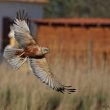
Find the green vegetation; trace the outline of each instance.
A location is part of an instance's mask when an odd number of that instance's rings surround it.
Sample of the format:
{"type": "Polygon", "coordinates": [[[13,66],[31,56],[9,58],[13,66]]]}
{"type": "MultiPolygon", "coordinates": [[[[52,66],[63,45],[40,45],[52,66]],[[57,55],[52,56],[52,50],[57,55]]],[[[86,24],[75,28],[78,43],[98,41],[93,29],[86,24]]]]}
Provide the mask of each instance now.
{"type": "Polygon", "coordinates": [[[68,0],[70,1],[66,0],[49,0],[49,4],[45,7],[45,17],[50,18],[66,18],[77,17],[81,17],[86,18],[90,17],[94,18],[92,17],[99,18],[110,18],[110,13],[109,15],[110,9],[110,0],[105,0],[107,1],[101,0],[68,0]]]}

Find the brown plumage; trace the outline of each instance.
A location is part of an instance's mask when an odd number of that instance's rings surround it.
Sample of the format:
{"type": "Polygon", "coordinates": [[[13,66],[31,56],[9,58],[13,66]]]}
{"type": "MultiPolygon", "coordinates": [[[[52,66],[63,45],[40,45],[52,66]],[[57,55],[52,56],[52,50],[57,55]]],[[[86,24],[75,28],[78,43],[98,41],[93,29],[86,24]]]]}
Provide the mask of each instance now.
{"type": "Polygon", "coordinates": [[[32,73],[40,79],[40,80],[51,88],[59,92],[65,93],[63,92],[71,93],[76,91],[76,89],[72,89],[71,86],[65,86],[58,81],[55,77],[50,70],[46,59],[44,55],[48,53],[48,48],[43,47],[39,46],[37,42],[33,39],[30,33],[29,26],[29,20],[27,15],[28,14],[23,11],[18,11],[17,14],[16,19],[15,17],[14,23],[11,27],[11,31],[12,29],[14,33],[14,36],[19,45],[19,48],[18,48],[7,46],[4,51],[4,55],[3,55],[6,60],[11,64],[13,68],[17,69],[21,67],[23,63],[25,63],[28,59],[28,62],[32,70],[32,73]]]}

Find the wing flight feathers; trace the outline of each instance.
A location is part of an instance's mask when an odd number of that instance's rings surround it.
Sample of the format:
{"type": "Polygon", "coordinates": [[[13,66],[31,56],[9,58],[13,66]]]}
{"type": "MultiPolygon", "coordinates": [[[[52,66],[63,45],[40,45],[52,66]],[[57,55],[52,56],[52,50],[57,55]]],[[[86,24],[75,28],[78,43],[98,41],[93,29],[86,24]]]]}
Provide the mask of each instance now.
{"type": "Polygon", "coordinates": [[[30,33],[29,25],[29,21],[27,13],[24,12],[24,9],[22,12],[20,11],[17,12],[17,15],[15,21],[14,19],[14,23],[11,27],[11,30],[15,31],[14,32],[14,36],[16,40],[21,48],[25,48],[30,45],[35,45],[36,43],[34,39],[32,37],[30,33]]]}
{"type": "Polygon", "coordinates": [[[71,86],[66,86],[62,85],[59,81],[57,81],[54,75],[50,72],[47,62],[45,58],[39,59],[30,58],[29,61],[30,67],[32,68],[32,72],[33,72],[35,76],[37,76],[40,80],[51,88],[57,91],[62,93],[66,92],[70,94],[71,94],[71,93],[76,91],[76,89],[72,89],[71,86]]]}
{"type": "Polygon", "coordinates": [[[29,19],[28,15],[27,11],[26,13],[24,9],[21,13],[20,9],[16,14],[16,19],[23,21],[24,20],[29,26],[29,19]]]}

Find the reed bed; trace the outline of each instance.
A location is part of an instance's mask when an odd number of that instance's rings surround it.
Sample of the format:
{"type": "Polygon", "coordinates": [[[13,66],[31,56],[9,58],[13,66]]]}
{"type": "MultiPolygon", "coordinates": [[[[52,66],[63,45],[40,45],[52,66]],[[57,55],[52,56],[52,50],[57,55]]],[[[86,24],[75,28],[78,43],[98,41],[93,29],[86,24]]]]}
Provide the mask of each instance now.
{"type": "Polygon", "coordinates": [[[66,58],[62,57],[63,53],[60,54],[55,56],[53,60],[49,59],[49,56],[48,58],[49,64],[51,68],[51,70],[55,75],[63,84],[70,85],[71,85],[78,90],[74,93],[70,94],[64,94],[58,93],[49,88],[40,82],[30,71],[27,64],[23,65],[24,66],[20,69],[16,71],[11,68],[6,62],[6,61],[2,60],[0,66],[0,110],[109,110],[110,108],[110,80],[109,65],[104,65],[107,63],[106,62],[103,56],[100,62],[100,66],[98,69],[95,60],[92,63],[91,57],[89,57],[85,60],[83,60],[83,64],[81,61],[80,63],[80,57],[76,56],[74,58],[73,54],[71,57],[66,58]]]}

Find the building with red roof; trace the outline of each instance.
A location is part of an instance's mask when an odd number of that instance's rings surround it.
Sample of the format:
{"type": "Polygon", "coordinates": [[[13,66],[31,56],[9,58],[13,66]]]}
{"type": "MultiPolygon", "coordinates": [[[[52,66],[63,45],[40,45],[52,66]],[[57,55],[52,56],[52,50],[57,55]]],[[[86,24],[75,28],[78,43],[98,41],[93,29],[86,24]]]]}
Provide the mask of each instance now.
{"type": "Polygon", "coordinates": [[[36,26],[37,32],[36,40],[37,39],[38,39],[41,45],[48,46],[49,48],[53,50],[51,54],[54,56],[58,52],[63,52],[64,56],[68,56],[68,54],[71,54],[71,56],[75,56],[73,55],[76,54],[79,56],[85,56],[87,55],[90,48],[92,48],[93,53],[98,57],[99,57],[99,55],[104,53],[109,54],[110,52],[110,19],[92,18],[69,18],[65,19],[34,19],[33,22],[36,23],[37,27],[36,26]]]}

